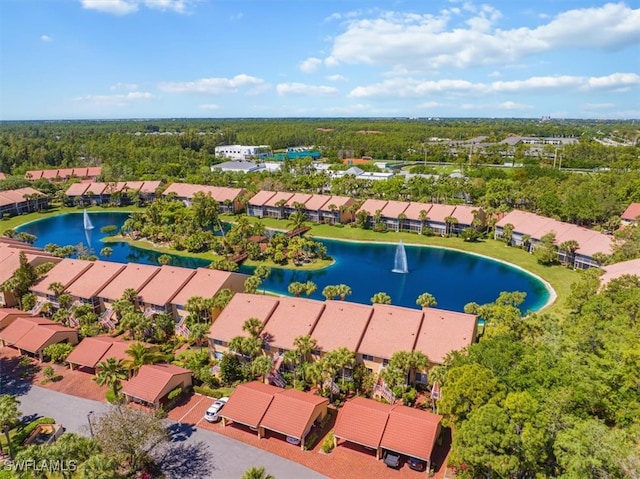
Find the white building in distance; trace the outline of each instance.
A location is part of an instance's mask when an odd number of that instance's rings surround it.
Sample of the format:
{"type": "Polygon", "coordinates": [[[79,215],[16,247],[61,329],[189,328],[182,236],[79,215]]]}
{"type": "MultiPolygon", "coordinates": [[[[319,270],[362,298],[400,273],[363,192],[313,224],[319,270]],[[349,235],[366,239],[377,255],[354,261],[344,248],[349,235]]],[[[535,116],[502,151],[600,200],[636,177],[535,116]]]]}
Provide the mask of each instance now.
{"type": "Polygon", "coordinates": [[[215,156],[218,158],[226,158],[236,160],[254,159],[256,158],[263,159],[272,155],[270,146],[266,145],[253,146],[237,145],[224,145],[215,147],[215,156]]]}

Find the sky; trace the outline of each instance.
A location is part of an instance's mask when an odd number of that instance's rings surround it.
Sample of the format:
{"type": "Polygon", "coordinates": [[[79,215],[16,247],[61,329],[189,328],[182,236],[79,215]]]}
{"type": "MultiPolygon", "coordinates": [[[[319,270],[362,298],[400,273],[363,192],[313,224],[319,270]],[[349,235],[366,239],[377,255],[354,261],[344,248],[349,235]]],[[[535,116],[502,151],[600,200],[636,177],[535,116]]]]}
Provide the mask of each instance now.
{"type": "Polygon", "coordinates": [[[0,0],[0,120],[160,118],[325,117],[479,117],[640,119],[640,0],[609,3],[593,0],[495,0],[484,3],[468,0],[0,0]]]}

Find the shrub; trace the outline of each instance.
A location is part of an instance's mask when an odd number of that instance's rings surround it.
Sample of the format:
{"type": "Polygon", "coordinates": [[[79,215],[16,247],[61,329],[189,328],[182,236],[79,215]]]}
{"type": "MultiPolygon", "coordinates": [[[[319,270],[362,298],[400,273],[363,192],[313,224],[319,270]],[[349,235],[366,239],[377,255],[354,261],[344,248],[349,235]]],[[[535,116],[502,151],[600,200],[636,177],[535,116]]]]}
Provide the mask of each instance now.
{"type": "Polygon", "coordinates": [[[334,436],[333,431],[330,431],[327,435],[323,441],[321,448],[323,452],[328,454],[329,453],[333,450],[334,446],[334,436]]]}
{"type": "Polygon", "coordinates": [[[407,390],[402,397],[403,402],[405,405],[412,406],[415,404],[417,397],[417,393],[416,389],[410,388],[412,389],[407,390]]]}
{"type": "Polygon", "coordinates": [[[183,389],[180,387],[176,387],[176,388],[169,392],[168,396],[167,397],[169,401],[171,401],[179,397],[183,393],[183,389]]]}
{"type": "Polygon", "coordinates": [[[194,386],[193,388],[194,392],[200,394],[217,399],[218,398],[226,396],[228,397],[233,391],[233,388],[222,388],[214,389],[202,386],[194,386]]]}
{"type": "Polygon", "coordinates": [[[42,384],[45,384],[49,382],[54,382],[59,380],[62,379],[62,376],[56,373],[52,366],[48,366],[43,369],[43,374],[45,378],[42,382],[42,384]]]}
{"type": "Polygon", "coordinates": [[[122,399],[121,395],[118,395],[114,394],[113,390],[109,389],[106,393],[105,397],[108,402],[112,404],[119,404],[122,400],[122,399]]]}
{"type": "Polygon", "coordinates": [[[26,311],[27,311],[35,307],[37,300],[36,301],[36,296],[32,293],[27,293],[22,296],[21,301],[22,309],[26,311]]]}
{"type": "Polygon", "coordinates": [[[59,343],[55,344],[52,344],[46,347],[43,352],[45,356],[49,358],[52,362],[57,363],[62,363],[73,350],[73,346],[68,343],[59,343]]]}
{"type": "Polygon", "coordinates": [[[305,439],[304,449],[306,450],[313,449],[318,439],[317,434],[315,431],[307,435],[305,439]]]}
{"type": "Polygon", "coordinates": [[[43,424],[55,424],[55,420],[50,417],[44,417],[35,420],[26,425],[15,434],[12,439],[16,447],[21,447],[23,443],[38,425],[43,424]]]}
{"type": "Polygon", "coordinates": [[[115,225],[108,225],[101,228],[101,232],[109,235],[115,232],[117,228],[115,225]]]}

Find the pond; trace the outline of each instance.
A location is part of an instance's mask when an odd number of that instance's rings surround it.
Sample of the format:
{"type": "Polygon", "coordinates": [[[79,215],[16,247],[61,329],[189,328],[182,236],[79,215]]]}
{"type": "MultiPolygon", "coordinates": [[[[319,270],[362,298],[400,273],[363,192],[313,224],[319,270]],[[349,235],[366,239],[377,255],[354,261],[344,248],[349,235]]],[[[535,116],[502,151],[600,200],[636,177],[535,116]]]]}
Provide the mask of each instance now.
{"type": "MultiPolygon", "coordinates": [[[[347,242],[334,240],[321,240],[326,246],[329,255],[335,259],[335,264],[322,270],[310,271],[275,269],[261,287],[277,293],[287,294],[288,285],[294,281],[313,281],[318,287],[312,298],[323,299],[322,290],[326,285],[345,284],[351,287],[352,293],[347,300],[367,304],[376,292],[385,292],[390,296],[394,305],[416,308],[415,299],[422,293],[429,292],[436,298],[439,308],[463,312],[464,305],[470,302],[485,303],[494,301],[501,291],[521,291],[527,293],[526,301],[522,306],[523,311],[540,309],[549,299],[549,292],[538,278],[518,268],[484,257],[446,249],[405,245],[409,273],[405,274],[392,272],[397,245],[347,242]]],[[[94,230],[84,231],[82,213],[70,213],[33,222],[23,226],[18,229],[38,236],[35,246],[44,247],[48,242],[63,245],[86,244],[97,254],[106,245],[101,240],[105,236],[100,230],[103,226],[112,225],[121,226],[128,217],[127,213],[90,213],[94,230]]],[[[125,243],[108,243],[113,250],[111,257],[99,257],[111,261],[156,264],[159,254],[133,247],[125,243]]],[[[171,264],[192,268],[209,265],[207,261],[176,256],[171,264]]],[[[241,272],[251,274],[252,268],[242,265],[241,272]]]]}

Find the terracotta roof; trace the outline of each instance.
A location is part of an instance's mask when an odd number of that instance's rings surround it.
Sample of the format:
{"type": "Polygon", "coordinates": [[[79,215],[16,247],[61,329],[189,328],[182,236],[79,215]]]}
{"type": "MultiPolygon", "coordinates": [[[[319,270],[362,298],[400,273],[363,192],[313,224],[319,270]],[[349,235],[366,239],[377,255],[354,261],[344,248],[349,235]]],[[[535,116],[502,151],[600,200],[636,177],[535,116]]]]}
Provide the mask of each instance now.
{"type": "Polygon", "coordinates": [[[271,348],[280,348],[288,350],[294,349],[294,339],[300,336],[304,336],[310,334],[324,308],[324,302],[309,299],[285,297],[281,297],[275,310],[271,315],[265,328],[263,334],[271,348]]]}
{"type": "Polygon", "coordinates": [[[556,234],[556,244],[559,245],[563,242],[572,240],[577,241],[579,248],[575,251],[579,254],[590,257],[597,253],[612,254],[613,237],[593,230],[574,225],[570,225],[570,227],[566,229],[560,234],[556,234]]]}
{"type": "Polygon", "coordinates": [[[182,198],[192,198],[195,191],[194,185],[183,183],[172,183],[163,191],[162,195],[166,196],[172,193],[176,194],[177,197],[182,198]]]}
{"type": "Polygon", "coordinates": [[[430,460],[431,456],[439,431],[439,427],[442,416],[402,405],[397,405],[390,411],[387,423],[380,443],[381,447],[426,461],[430,460]]]}
{"type": "Polygon", "coordinates": [[[324,205],[328,205],[330,200],[333,197],[325,195],[315,194],[305,203],[305,207],[310,211],[318,211],[322,209],[324,205]]]}
{"type": "Polygon", "coordinates": [[[343,301],[338,301],[330,300],[325,302],[325,307],[313,330],[312,336],[317,342],[318,349],[324,352],[335,350],[341,347],[345,347],[352,351],[357,351],[359,345],[373,311],[371,306],[343,301]]]}
{"type": "Polygon", "coordinates": [[[640,217],[640,203],[631,203],[625,210],[621,216],[622,219],[625,220],[630,221],[634,221],[639,215],[640,217]]]}
{"type": "Polygon", "coordinates": [[[0,331],[7,326],[17,318],[22,316],[26,316],[29,314],[21,310],[13,308],[0,308],[0,331]]]}
{"type": "Polygon", "coordinates": [[[432,208],[428,211],[428,217],[431,222],[445,223],[445,217],[452,216],[455,209],[455,206],[451,205],[437,204],[433,204],[432,208]]]}
{"type": "Polygon", "coordinates": [[[329,211],[329,205],[335,205],[338,209],[342,206],[355,202],[352,198],[341,196],[331,196],[328,202],[324,203],[320,209],[325,211],[329,211]]]}
{"type": "Polygon", "coordinates": [[[30,170],[25,173],[25,178],[27,178],[31,180],[36,180],[42,178],[43,170],[30,170]]]}
{"type": "Polygon", "coordinates": [[[177,366],[166,364],[155,364],[153,365],[143,365],[135,376],[125,383],[122,392],[127,395],[137,398],[150,403],[154,403],[162,397],[164,390],[175,376],[186,375],[191,376],[192,371],[177,366]]]}
{"type": "Polygon", "coordinates": [[[422,352],[434,363],[442,364],[447,354],[453,351],[460,351],[471,344],[475,339],[477,320],[475,315],[433,308],[425,308],[422,324],[414,349],[422,352]]]}
{"type": "Polygon", "coordinates": [[[82,196],[90,187],[93,183],[73,183],[68,188],[65,193],[66,196],[82,196]]]}
{"type": "Polygon", "coordinates": [[[395,351],[412,351],[414,347],[423,317],[423,311],[414,309],[380,304],[373,304],[373,314],[357,351],[358,353],[371,355],[379,358],[390,359],[395,351]]]}
{"type": "Polygon", "coordinates": [[[58,333],[76,333],[76,329],[67,328],[56,322],[45,318],[35,317],[22,317],[16,318],[13,323],[5,328],[0,334],[0,338],[9,344],[33,353],[37,352],[53,337],[58,333]]]}
{"type": "Polygon", "coordinates": [[[290,199],[293,195],[293,193],[285,192],[277,192],[272,196],[264,202],[264,206],[268,206],[275,207],[278,202],[284,200],[285,202],[290,199]]]}
{"type": "Polygon", "coordinates": [[[17,204],[26,202],[24,195],[31,195],[36,194],[42,196],[46,196],[41,192],[30,187],[26,187],[22,188],[2,191],[1,190],[0,195],[5,198],[11,202],[6,204],[17,203],[17,204]]]}
{"type": "Polygon", "coordinates": [[[291,436],[300,439],[308,432],[306,429],[312,418],[315,409],[323,403],[328,404],[328,399],[308,392],[304,392],[294,389],[285,389],[275,395],[261,421],[260,425],[270,430],[278,432],[286,436],[291,436]]]}
{"type": "Polygon", "coordinates": [[[140,192],[143,193],[151,194],[156,192],[156,190],[160,187],[161,183],[161,181],[144,181],[143,185],[140,189],[140,192]]]}
{"type": "Polygon", "coordinates": [[[94,368],[100,362],[111,346],[118,339],[108,336],[97,336],[95,337],[88,337],[82,340],[67,357],[66,362],[73,364],[94,368]]]}
{"type": "Polygon", "coordinates": [[[273,197],[276,193],[272,191],[261,190],[257,193],[249,200],[248,204],[253,205],[261,206],[265,204],[269,199],[273,197]]]}
{"type": "Polygon", "coordinates": [[[99,292],[98,296],[110,300],[121,299],[123,292],[130,287],[138,292],[160,271],[160,267],[134,263],[130,263],[99,292]]]}
{"type": "Polygon", "coordinates": [[[62,258],[56,258],[45,252],[34,249],[23,249],[19,247],[7,247],[0,249],[0,284],[12,277],[20,266],[20,252],[24,252],[28,263],[36,265],[48,262],[58,263],[62,258]]]}
{"type": "Polygon", "coordinates": [[[419,221],[420,217],[420,211],[425,210],[427,213],[427,217],[429,211],[433,205],[431,203],[427,203],[411,202],[407,208],[404,213],[406,215],[407,219],[419,221]]]}
{"type": "Polygon", "coordinates": [[[363,211],[367,212],[369,215],[373,216],[378,210],[382,211],[388,202],[385,200],[367,199],[359,209],[358,212],[363,211]]]}
{"type": "Polygon", "coordinates": [[[600,279],[602,285],[606,285],[612,280],[624,275],[630,275],[640,277],[640,259],[635,259],[606,266],[603,268],[604,272],[600,279]]]}
{"type": "Polygon", "coordinates": [[[73,175],[80,178],[86,177],[87,175],[88,168],[86,167],[82,167],[78,168],[73,168],[73,175]]]}
{"type": "Polygon", "coordinates": [[[479,210],[479,207],[472,206],[466,205],[457,205],[452,215],[454,217],[458,220],[458,225],[472,225],[474,218],[473,211],[479,210]]]}
{"type": "Polygon", "coordinates": [[[148,283],[139,291],[139,295],[141,302],[154,305],[161,306],[168,304],[184,285],[196,272],[192,269],[163,265],[158,273],[152,277],[148,283]]]}
{"type": "Polygon", "coordinates": [[[219,291],[232,276],[238,275],[238,273],[234,273],[206,268],[198,268],[195,273],[184,285],[171,301],[172,304],[184,306],[191,297],[198,296],[205,298],[211,298],[219,291]]]}
{"type": "Polygon", "coordinates": [[[101,167],[88,167],[87,170],[87,176],[94,176],[96,177],[101,175],[102,171],[101,167]]]}
{"type": "Polygon", "coordinates": [[[208,337],[228,342],[234,337],[246,335],[242,328],[245,321],[251,318],[256,318],[263,323],[266,323],[278,304],[279,299],[264,295],[240,293],[236,293],[229,303],[213,323],[209,331],[208,337]]]}
{"type": "Polygon", "coordinates": [[[61,178],[67,179],[73,176],[74,169],[72,168],[64,168],[58,170],[57,176],[61,178]]]}
{"type": "Polygon", "coordinates": [[[90,299],[94,297],[120,273],[126,266],[123,264],[98,260],[92,263],[92,267],[88,269],[66,289],[66,292],[76,297],[86,299],[90,299]]]}
{"type": "Polygon", "coordinates": [[[296,193],[286,202],[285,206],[289,207],[293,207],[295,202],[296,203],[301,203],[306,205],[306,204],[312,197],[312,195],[303,193],[296,193]]]}
{"type": "Polygon", "coordinates": [[[142,181],[127,181],[125,184],[124,189],[131,191],[139,191],[145,183],[142,181]]]}
{"type": "Polygon", "coordinates": [[[258,427],[271,403],[275,395],[279,394],[283,390],[277,387],[255,381],[238,385],[230,396],[228,401],[220,415],[235,422],[252,427],[258,427]]]}
{"type": "Polygon", "coordinates": [[[212,187],[212,196],[215,200],[219,202],[223,202],[227,200],[234,201],[245,191],[240,188],[218,187],[212,187]]]}
{"type": "Polygon", "coordinates": [[[393,406],[368,399],[357,397],[346,402],[339,411],[334,429],[334,436],[371,448],[378,448],[384,432],[390,412],[393,406]]]}
{"type": "Polygon", "coordinates": [[[54,179],[56,178],[58,174],[58,170],[56,169],[53,169],[49,170],[43,170],[42,174],[42,178],[45,179],[54,179]]]}
{"type": "Polygon", "coordinates": [[[397,218],[401,214],[403,214],[410,204],[408,202],[392,201],[388,201],[382,212],[383,217],[392,218],[397,218]]]}
{"type": "MultiPolygon", "coordinates": [[[[520,226],[536,221],[545,220],[549,220],[549,218],[545,218],[535,214],[519,210],[513,210],[504,216],[496,223],[496,227],[503,227],[507,224],[512,224],[514,227],[514,231],[520,231],[520,226]]],[[[536,225],[536,227],[540,227],[543,223],[541,222],[536,225]]]]}
{"type": "Polygon", "coordinates": [[[91,193],[94,195],[101,195],[106,192],[105,191],[107,187],[107,184],[102,182],[95,182],[91,183],[87,183],[89,184],[89,188],[87,189],[86,193],[91,193]]]}
{"type": "Polygon", "coordinates": [[[93,263],[89,261],[65,258],[53,267],[40,281],[29,289],[34,292],[44,295],[49,295],[53,293],[48,288],[53,282],[58,282],[65,286],[65,289],[87,270],[93,266],[93,263]]]}

